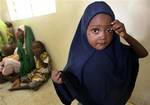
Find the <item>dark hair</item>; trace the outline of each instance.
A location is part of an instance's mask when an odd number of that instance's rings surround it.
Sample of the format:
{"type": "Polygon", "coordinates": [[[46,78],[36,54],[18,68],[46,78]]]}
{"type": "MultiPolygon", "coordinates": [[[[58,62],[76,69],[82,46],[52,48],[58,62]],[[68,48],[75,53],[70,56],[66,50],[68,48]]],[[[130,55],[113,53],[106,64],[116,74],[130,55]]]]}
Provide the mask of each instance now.
{"type": "Polygon", "coordinates": [[[32,45],[35,44],[36,44],[37,47],[37,45],[40,46],[42,49],[42,51],[46,51],[45,45],[40,41],[34,41],[33,40],[32,45]]]}
{"type": "Polygon", "coordinates": [[[16,47],[15,44],[6,44],[2,47],[2,51],[4,55],[4,56],[8,56],[13,54],[16,47]]]}
{"type": "Polygon", "coordinates": [[[10,22],[5,22],[6,26],[9,27],[13,27],[12,23],[10,22]]]}

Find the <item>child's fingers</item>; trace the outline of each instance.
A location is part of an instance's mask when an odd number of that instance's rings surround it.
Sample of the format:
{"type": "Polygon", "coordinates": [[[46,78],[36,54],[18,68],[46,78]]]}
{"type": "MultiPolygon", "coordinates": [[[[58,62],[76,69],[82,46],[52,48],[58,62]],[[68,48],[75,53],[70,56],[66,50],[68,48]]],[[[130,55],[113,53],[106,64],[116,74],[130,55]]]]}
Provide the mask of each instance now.
{"type": "Polygon", "coordinates": [[[59,78],[58,81],[58,83],[62,83],[62,78],[59,78]]]}
{"type": "Polygon", "coordinates": [[[119,35],[123,37],[126,33],[126,32],[123,22],[122,24],[119,20],[115,20],[110,24],[112,25],[112,29],[119,35]]]}
{"type": "Polygon", "coordinates": [[[124,32],[124,29],[122,27],[119,28],[115,31],[119,33],[124,32]]]}
{"type": "Polygon", "coordinates": [[[55,72],[54,76],[56,77],[54,78],[58,78],[56,79],[60,78],[61,73],[62,72],[59,71],[55,72]]]}
{"type": "Polygon", "coordinates": [[[115,25],[111,28],[115,31],[116,31],[121,28],[119,25],[115,25]]]}
{"type": "Polygon", "coordinates": [[[61,78],[62,73],[59,71],[57,75],[58,78],[61,78]]]}
{"type": "Polygon", "coordinates": [[[123,23],[122,23],[117,20],[111,23],[114,23],[110,25],[112,25],[113,30],[116,30],[122,27],[124,27],[123,23]]]}
{"type": "Polygon", "coordinates": [[[52,80],[57,83],[59,84],[62,83],[61,73],[62,75],[61,71],[56,71],[56,70],[52,72],[52,80]]]}
{"type": "Polygon", "coordinates": [[[56,71],[52,71],[52,79],[54,79],[58,78],[58,73],[60,72],[56,71]]]}
{"type": "Polygon", "coordinates": [[[115,21],[111,22],[111,25],[113,25],[119,22],[119,20],[113,20],[115,21]]]}

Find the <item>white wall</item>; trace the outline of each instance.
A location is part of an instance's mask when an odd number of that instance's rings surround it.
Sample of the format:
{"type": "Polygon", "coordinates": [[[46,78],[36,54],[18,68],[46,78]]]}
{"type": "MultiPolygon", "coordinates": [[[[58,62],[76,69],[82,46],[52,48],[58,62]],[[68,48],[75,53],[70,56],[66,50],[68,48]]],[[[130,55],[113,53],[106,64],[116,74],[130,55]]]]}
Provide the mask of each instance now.
{"type": "MultiPolygon", "coordinates": [[[[150,40],[149,42],[150,36],[150,0],[119,0],[110,0],[108,1],[114,10],[115,13],[117,18],[123,22],[124,22],[128,33],[129,33],[144,45],[144,46],[150,53],[150,40]]],[[[150,75],[150,56],[147,57],[140,60],[140,66],[139,73],[136,84],[134,92],[131,99],[136,105],[150,105],[150,75]]]]}
{"type": "Polygon", "coordinates": [[[2,5],[2,0],[0,0],[0,17],[2,20],[2,7],[1,9],[2,5]]]}

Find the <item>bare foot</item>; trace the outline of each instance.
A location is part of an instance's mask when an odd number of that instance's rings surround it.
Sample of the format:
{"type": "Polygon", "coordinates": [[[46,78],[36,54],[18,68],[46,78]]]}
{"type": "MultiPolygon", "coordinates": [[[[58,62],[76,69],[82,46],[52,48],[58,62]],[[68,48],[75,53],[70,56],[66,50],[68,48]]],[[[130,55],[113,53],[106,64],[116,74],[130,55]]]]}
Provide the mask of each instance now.
{"type": "Polygon", "coordinates": [[[21,82],[19,78],[17,79],[13,82],[12,86],[9,90],[20,87],[20,82],[21,82]]]}

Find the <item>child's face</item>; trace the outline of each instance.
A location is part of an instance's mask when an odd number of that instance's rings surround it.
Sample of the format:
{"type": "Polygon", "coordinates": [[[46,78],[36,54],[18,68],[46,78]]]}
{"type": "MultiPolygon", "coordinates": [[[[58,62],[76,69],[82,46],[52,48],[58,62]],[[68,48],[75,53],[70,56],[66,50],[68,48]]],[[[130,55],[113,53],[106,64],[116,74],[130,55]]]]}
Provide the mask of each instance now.
{"type": "Polygon", "coordinates": [[[43,52],[41,45],[37,43],[33,43],[32,46],[32,48],[34,55],[38,56],[39,55],[43,52]]]}
{"type": "Polygon", "coordinates": [[[109,15],[103,14],[99,14],[95,16],[94,16],[90,22],[88,27],[87,30],[87,38],[90,45],[94,48],[98,50],[101,50],[105,48],[111,43],[113,35],[113,32],[111,26],[112,19],[109,15]]]}
{"type": "Polygon", "coordinates": [[[8,56],[13,54],[15,49],[15,45],[11,44],[6,44],[2,49],[2,51],[4,55],[4,56],[8,56]]]}

